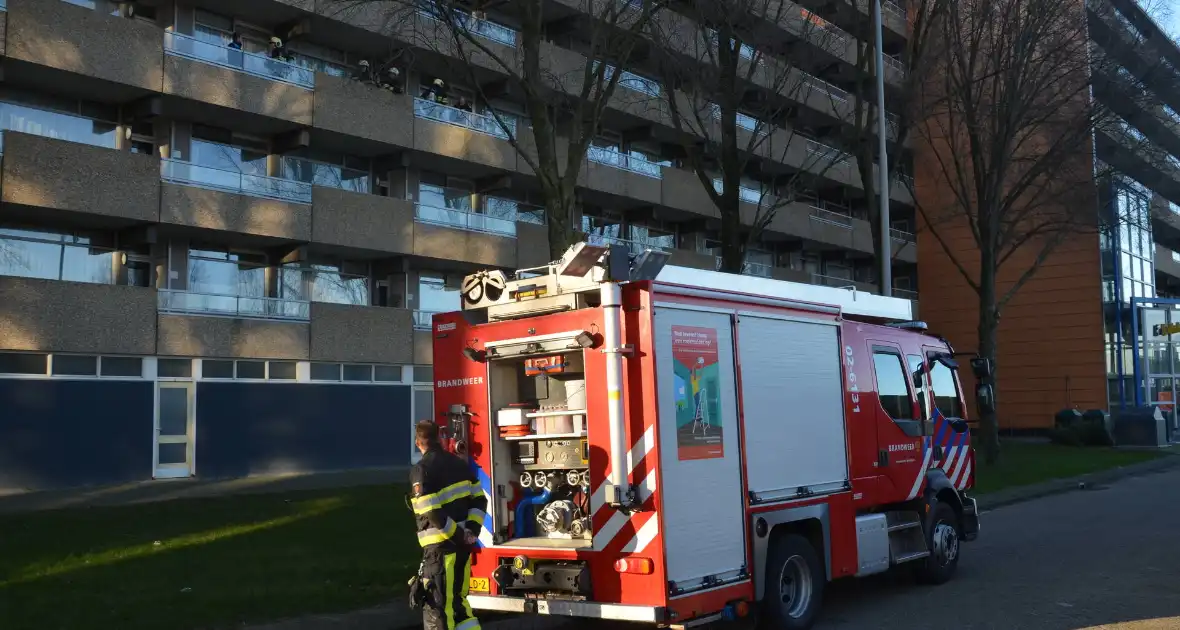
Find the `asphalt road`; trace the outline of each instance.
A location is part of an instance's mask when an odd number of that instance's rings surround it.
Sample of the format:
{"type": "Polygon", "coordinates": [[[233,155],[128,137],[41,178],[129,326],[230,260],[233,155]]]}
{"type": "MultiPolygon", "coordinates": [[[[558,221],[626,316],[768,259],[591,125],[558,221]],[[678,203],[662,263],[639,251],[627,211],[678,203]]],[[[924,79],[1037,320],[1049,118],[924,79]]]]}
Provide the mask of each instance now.
{"type": "Polygon", "coordinates": [[[1180,630],[1180,470],[1122,480],[1108,487],[1073,492],[997,509],[983,514],[981,538],[964,546],[958,573],[952,583],[926,588],[895,577],[830,584],[818,630],[1027,629],[1046,630],[1116,629],[1125,630],[1180,630]]]}
{"type": "MultiPolygon", "coordinates": [[[[1180,470],[1121,480],[1113,485],[1063,494],[988,511],[984,504],[980,539],[963,546],[958,575],[942,587],[920,586],[903,576],[889,574],[862,580],[845,580],[829,585],[817,630],[1180,630],[1180,470]]],[[[634,630],[630,624],[574,623],[565,627],[622,630],[634,630]]],[[[707,628],[725,630],[725,623],[707,628]]]]}

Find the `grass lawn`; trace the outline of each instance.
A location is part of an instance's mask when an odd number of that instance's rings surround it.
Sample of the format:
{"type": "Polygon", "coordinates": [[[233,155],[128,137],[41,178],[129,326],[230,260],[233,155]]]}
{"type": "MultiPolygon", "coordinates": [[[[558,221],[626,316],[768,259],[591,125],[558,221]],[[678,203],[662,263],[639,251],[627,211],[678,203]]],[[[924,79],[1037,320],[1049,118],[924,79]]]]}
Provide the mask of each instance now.
{"type": "Polygon", "coordinates": [[[296,615],[361,608],[402,596],[407,579],[416,571],[420,556],[402,487],[372,486],[296,493],[183,500],[121,507],[82,509],[0,516],[0,625],[4,630],[63,629],[178,630],[227,627],[243,621],[266,621],[296,615]]]}
{"type": "Polygon", "coordinates": [[[1072,447],[1043,443],[1015,442],[1002,442],[1001,461],[995,466],[985,465],[981,452],[976,454],[977,465],[975,494],[982,495],[1011,487],[1025,485],[1061,478],[1065,478],[1151,460],[1164,455],[1158,451],[1087,447],[1072,447]]]}

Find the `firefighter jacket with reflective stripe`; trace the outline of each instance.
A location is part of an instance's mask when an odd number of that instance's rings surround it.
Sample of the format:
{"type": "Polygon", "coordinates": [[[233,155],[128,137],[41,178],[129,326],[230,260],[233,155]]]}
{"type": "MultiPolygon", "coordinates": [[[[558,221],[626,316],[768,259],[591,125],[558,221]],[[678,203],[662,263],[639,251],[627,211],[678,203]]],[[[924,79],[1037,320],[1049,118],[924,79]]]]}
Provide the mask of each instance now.
{"type": "Polygon", "coordinates": [[[419,544],[424,548],[434,545],[461,546],[464,528],[477,536],[482,528],[487,501],[477,477],[465,461],[435,445],[428,449],[419,462],[411,469],[411,505],[416,517],[419,544]]]}

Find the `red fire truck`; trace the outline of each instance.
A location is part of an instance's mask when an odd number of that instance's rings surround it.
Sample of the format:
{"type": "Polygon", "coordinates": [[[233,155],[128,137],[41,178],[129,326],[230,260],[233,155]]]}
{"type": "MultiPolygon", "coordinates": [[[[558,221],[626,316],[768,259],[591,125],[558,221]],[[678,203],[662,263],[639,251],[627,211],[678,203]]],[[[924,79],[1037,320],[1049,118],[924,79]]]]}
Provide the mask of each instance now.
{"type": "Polygon", "coordinates": [[[774,627],[806,628],[814,622],[828,580],[879,573],[904,563],[926,582],[941,583],[954,574],[962,542],[974,539],[980,530],[976,502],[966,494],[974,482],[973,458],[953,349],[911,319],[911,302],[849,290],[666,266],[667,254],[579,243],[554,264],[509,275],[496,270],[469,275],[462,282],[463,311],[433,316],[435,410],[450,449],[471,461],[489,502],[468,588],[474,609],[598,618],[685,627],[757,613],[774,627]]]}

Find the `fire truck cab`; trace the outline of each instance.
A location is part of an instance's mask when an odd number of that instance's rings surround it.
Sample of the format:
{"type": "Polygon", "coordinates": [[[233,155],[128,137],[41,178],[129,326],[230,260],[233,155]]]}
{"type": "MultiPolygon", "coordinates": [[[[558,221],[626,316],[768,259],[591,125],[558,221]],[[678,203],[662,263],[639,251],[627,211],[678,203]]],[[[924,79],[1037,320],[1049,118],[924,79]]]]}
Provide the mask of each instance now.
{"type": "Polygon", "coordinates": [[[828,580],[879,573],[904,564],[926,582],[946,582],[954,573],[962,543],[978,536],[978,510],[968,492],[974,484],[974,459],[953,349],[911,319],[911,302],[848,290],[666,266],[667,254],[648,250],[635,257],[622,247],[579,243],[547,267],[515,272],[486,271],[470,275],[462,282],[463,311],[434,315],[435,416],[452,451],[469,460],[489,501],[468,587],[473,609],[612,619],[684,627],[756,613],[775,627],[806,628],[813,624],[828,580]]]}

